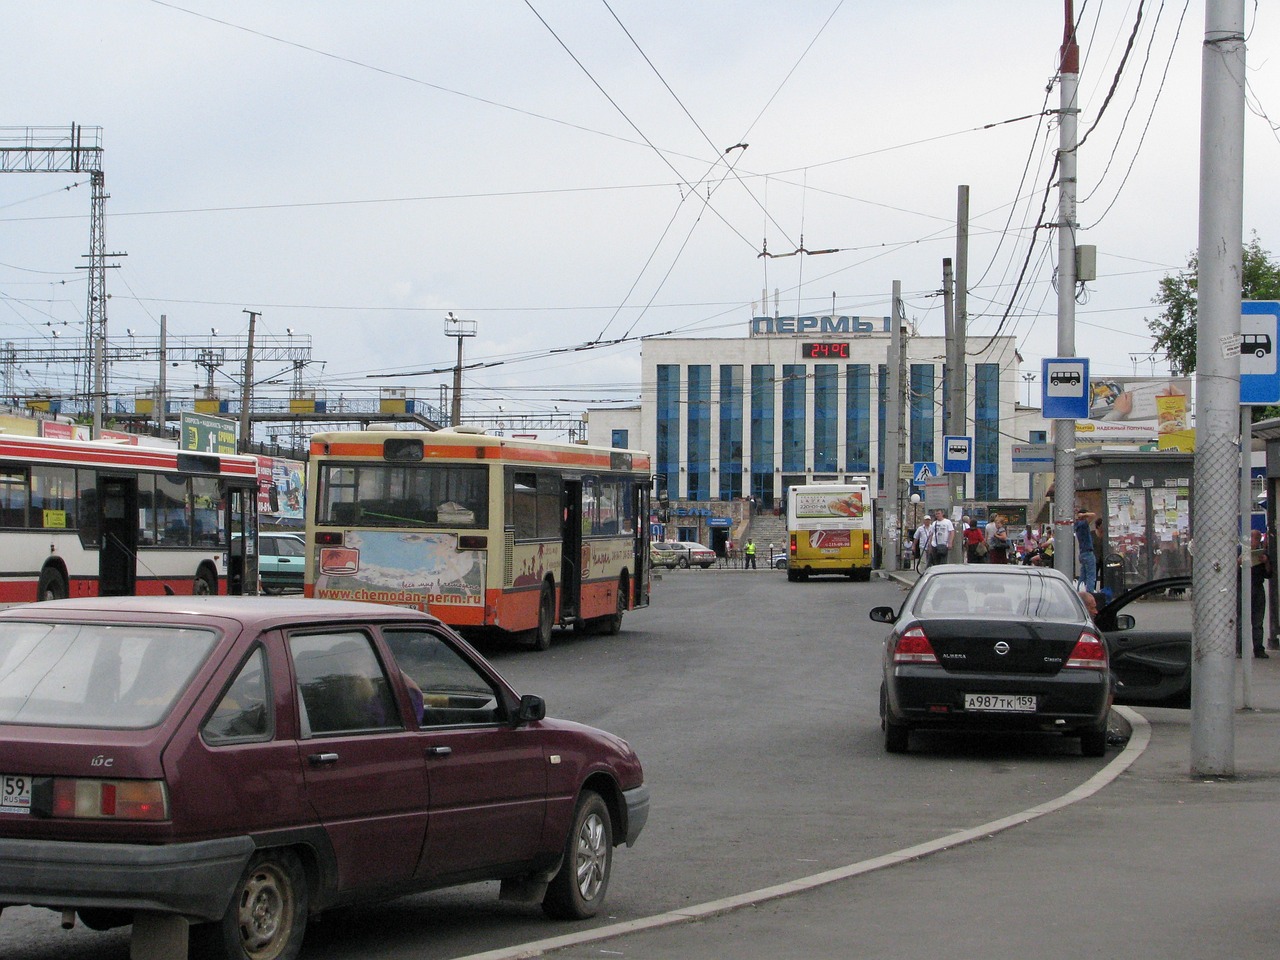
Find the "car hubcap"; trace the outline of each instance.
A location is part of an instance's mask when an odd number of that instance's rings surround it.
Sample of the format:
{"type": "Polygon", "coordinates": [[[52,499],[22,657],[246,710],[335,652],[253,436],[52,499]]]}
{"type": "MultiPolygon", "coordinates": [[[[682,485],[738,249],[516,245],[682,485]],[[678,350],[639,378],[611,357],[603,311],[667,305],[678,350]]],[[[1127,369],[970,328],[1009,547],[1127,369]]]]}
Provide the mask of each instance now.
{"type": "Polygon", "coordinates": [[[604,823],[598,814],[593,813],[584,820],[578,835],[577,852],[577,879],[579,891],[584,901],[591,901],[597,896],[604,882],[608,851],[606,844],[604,823]]]}
{"type": "Polygon", "coordinates": [[[288,885],[282,876],[270,865],[263,865],[250,876],[242,891],[240,902],[239,921],[242,943],[247,955],[254,960],[269,960],[277,955],[283,946],[293,907],[288,885]]]}

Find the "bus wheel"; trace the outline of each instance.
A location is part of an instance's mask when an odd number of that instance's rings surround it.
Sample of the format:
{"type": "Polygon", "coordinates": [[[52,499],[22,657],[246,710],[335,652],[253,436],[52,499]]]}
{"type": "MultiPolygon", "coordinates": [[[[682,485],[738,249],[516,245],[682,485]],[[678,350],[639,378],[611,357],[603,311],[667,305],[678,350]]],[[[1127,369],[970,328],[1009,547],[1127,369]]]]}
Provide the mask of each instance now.
{"type": "Polygon", "coordinates": [[[37,599],[43,601],[64,599],[69,596],[67,583],[61,572],[53,567],[49,567],[42,571],[39,581],[37,599]]]}
{"type": "Polygon", "coordinates": [[[552,630],[554,618],[554,597],[552,589],[549,584],[544,584],[540,595],[538,613],[538,624],[532,635],[533,646],[535,650],[544,651],[550,648],[552,630]]]}
{"type": "Polygon", "coordinates": [[[202,571],[197,574],[193,581],[193,595],[200,596],[205,596],[212,595],[217,591],[208,574],[202,571]]]}
{"type": "Polygon", "coordinates": [[[628,579],[624,574],[619,581],[616,602],[616,612],[612,615],[601,618],[599,622],[600,632],[609,635],[615,635],[620,632],[624,614],[628,607],[628,601],[630,588],[628,579]]]}

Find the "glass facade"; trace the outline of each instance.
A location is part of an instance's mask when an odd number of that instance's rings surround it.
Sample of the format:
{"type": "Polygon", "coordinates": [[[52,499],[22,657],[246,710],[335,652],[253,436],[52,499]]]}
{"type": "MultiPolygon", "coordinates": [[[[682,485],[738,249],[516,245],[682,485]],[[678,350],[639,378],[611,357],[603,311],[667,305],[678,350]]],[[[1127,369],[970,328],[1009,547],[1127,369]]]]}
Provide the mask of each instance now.
{"type": "Polygon", "coordinates": [[[814,445],[812,466],[815,473],[835,473],[839,468],[838,454],[840,413],[838,402],[839,389],[838,364],[819,364],[814,366],[814,445]]]}
{"type": "Polygon", "coordinates": [[[870,364],[850,364],[845,367],[846,390],[845,421],[846,442],[845,471],[867,473],[870,469],[870,428],[871,418],[870,395],[870,364]]]}
{"type": "Polygon", "coordinates": [[[711,365],[690,365],[686,368],[688,377],[687,418],[687,448],[686,459],[688,480],[687,499],[704,501],[710,499],[711,433],[710,429],[711,407],[711,365]]]}
{"type": "Polygon", "coordinates": [[[772,505],[775,494],[774,483],[775,377],[773,365],[751,365],[751,455],[752,473],[751,494],[763,505],[772,505]]]}
{"type": "Polygon", "coordinates": [[[1000,366],[993,363],[980,363],[975,365],[974,414],[974,497],[978,500],[999,500],[999,400],[1000,366]]]}
{"type": "Polygon", "coordinates": [[[936,402],[934,393],[936,370],[934,364],[912,364],[910,368],[909,427],[909,459],[914,462],[934,462],[934,443],[936,402]]]}
{"type": "Polygon", "coordinates": [[[888,370],[886,364],[879,364],[877,368],[877,403],[880,414],[877,418],[878,423],[877,434],[877,475],[880,479],[878,492],[882,494],[893,488],[886,485],[885,479],[886,423],[885,415],[888,405],[888,370]]]}
{"type": "Polygon", "coordinates": [[[782,469],[784,473],[804,473],[806,468],[807,386],[808,367],[790,364],[782,367],[783,376],[782,393],[782,469]]]}
{"type": "Polygon", "coordinates": [[[679,485],[679,452],[678,447],[680,428],[679,416],[680,366],[673,364],[662,364],[657,366],[656,403],[656,436],[654,456],[657,493],[659,497],[677,498],[681,495],[679,485]]]}
{"type": "Polygon", "coordinates": [[[743,496],[743,412],[744,398],[743,367],[739,365],[721,365],[720,370],[719,411],[720,416],[719,437],[719,495],[722,500],[736,499],[743,496]]]}

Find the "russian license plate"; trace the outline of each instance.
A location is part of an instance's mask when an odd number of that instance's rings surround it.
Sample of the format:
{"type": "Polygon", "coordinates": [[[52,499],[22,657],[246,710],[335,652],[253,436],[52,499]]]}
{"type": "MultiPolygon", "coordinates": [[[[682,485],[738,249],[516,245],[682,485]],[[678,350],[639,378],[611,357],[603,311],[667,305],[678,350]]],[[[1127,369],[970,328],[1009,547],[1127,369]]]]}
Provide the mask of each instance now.
{"type": "Polygon", "coordinates": [[[30,813],[31,801],[32,778],[28,776],[0,774],[0,812],[13,813],[30,813]]]}
{"type": "Polygon", "coordinates": [[[1009,695],[966,693],[963,698],[966,711],[994,712],[1034,713],[1037,707],[1035,695],[1009,695]]]}

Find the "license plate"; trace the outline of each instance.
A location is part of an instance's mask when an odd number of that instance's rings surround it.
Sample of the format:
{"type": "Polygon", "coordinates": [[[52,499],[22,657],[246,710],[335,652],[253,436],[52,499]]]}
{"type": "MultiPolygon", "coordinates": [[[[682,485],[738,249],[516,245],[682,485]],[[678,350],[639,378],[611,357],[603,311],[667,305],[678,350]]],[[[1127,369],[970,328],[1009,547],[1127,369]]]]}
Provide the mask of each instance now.
{"type": "Polygon", "coordinates": [[[963,698],[966,711],[994,712],[1034,713],[1037,707],[1035,695],[1006,695],[966,693],[963,698]]]}
{"type": "Polygon", "coordinates": [[[13,813],[30,813],[31,799],[32,778],[28,776],[0,774],[0,812],[13,813]]]}

